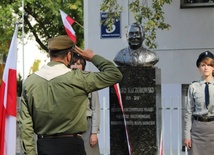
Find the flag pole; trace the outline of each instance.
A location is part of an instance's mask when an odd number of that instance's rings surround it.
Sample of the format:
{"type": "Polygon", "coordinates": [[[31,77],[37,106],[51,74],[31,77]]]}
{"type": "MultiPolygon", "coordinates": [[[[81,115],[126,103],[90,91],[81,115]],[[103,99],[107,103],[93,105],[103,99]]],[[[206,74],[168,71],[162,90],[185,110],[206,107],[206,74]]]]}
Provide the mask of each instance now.
{"type": "Polygon", "coordinates": [[[23,62],[23,80],[24,82],[25,74],[25,70],[24,65],[25,67],[25,61],[24,48],[24,0],[22,0],[22,48],[23,62]]]}
{"type": "MultiPolygon", "coordinates": [[[[22,0],[22,51],[23,61],[22,59],[23,65],[22,63],[23,67],[23,73],[22,77],[23,75],[22,82],[22,91],[23,89],[24,82],[25,76],[25,67],[24,69],[25,64],[25,60],[24,47],[24,0],[22,0]]],[[[20,155],[23,155],[24,153],[22,151],[21,145],[20,146],[20,155]]],[[[18,111],[20,107],[20,102],[18,100],[18,108],[19,106],[18,111]]],[[[20,138],[19,141],[20,145],[21,144],[21,140],[20,138]]]]}
{"type": "Polygon", "coordinates": [[[84,28],[80,23],[75,20],[75,23],[80,26],[80,27],[84,29],[84,28]]]}

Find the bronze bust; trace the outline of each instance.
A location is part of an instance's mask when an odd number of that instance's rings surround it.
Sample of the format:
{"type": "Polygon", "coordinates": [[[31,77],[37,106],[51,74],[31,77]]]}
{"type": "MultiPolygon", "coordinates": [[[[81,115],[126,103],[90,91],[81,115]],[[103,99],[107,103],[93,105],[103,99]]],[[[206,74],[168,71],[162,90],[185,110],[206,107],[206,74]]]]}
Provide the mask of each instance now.
{"type": "Polygon", "coordinates": [[[145,33],[143,28],[140,24],[136,23],[134,23],[129,26],[128,31],[126,35],[129,46],[119,51],[113,61],[119,66],[154,66],[159,60],[155,52],[149,50],[144,47],[143,46],[143,42],[145,38],[145,33]]]}

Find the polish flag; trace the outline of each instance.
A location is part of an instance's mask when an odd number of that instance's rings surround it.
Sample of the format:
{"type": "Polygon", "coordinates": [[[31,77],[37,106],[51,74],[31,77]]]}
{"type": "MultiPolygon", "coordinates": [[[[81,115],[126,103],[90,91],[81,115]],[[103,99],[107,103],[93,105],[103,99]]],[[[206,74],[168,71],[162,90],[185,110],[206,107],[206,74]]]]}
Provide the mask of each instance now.
{"type": "Polygon", "coordinates": [[[16,26],[11,43],[6,62],[4,70],[1,84],[0,89],[0,155],[15,155],[16,153],[16,112],[17,92],[17,78],[16,74],[17,62],[17,38],[18,24],[16,24],[16,26]]]}
{"type": "Polygon", "coordinates": [[[60,11],[60,12],[62,20],[63,23],[67,34],[71,40],[75,43],[76,43],[76,37],[75,32],[72,27],[71,25],[76,21],[73,19],[61,10],[60,11]]]}

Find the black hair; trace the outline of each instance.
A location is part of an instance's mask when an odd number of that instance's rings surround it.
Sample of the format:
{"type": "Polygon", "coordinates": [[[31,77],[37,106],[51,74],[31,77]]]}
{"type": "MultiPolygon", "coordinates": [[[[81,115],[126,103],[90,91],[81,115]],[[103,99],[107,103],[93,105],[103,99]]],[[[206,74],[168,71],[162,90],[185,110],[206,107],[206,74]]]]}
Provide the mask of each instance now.
{"type": "Polygon", "coordinates": [[[70,65],[71,65],[75,64],[79,59],[80,61],[80,62],[82,65],[82,70],[85,70],[86,64],[86,60],[82,57],[79,55],[75,53],[73,53],[73,58],[71,60],[70,65]]]}

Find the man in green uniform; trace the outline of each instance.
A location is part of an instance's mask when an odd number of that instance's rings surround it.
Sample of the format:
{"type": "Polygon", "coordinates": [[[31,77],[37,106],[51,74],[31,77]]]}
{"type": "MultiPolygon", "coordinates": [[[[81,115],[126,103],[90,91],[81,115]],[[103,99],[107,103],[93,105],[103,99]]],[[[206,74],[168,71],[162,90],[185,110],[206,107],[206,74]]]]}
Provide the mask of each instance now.
{"type": "Polygon", "coordinates": [[[34,133],[38,136],[37,145],[37,151],[39,155],[85,155],[84,144],[80,134],[86,131],[86,109],[88,101],[88,94],[93,91],[108,87],[118,82],[122,79],[122,75],[112,62],[98,55],[95,55],[92,50],[88,49],[86,50],[82,50],[75,46],[68,36],[64,35],[53,38],[48,41],[48,47],[51,60],[48,64],[44,66],[38,71],[29,76],[26,80],[24,84],[21,100],[20,120],[21,140],[21,145],[24,153],[28,155],[35,155],[36,153],[34,133]],[[93,63],[100,71],[95,73],[91,72],[84,72],[80,70],[71,71],[67,66],[68,66],[74,51],[84,58],[84,59],[93,63]]]}

